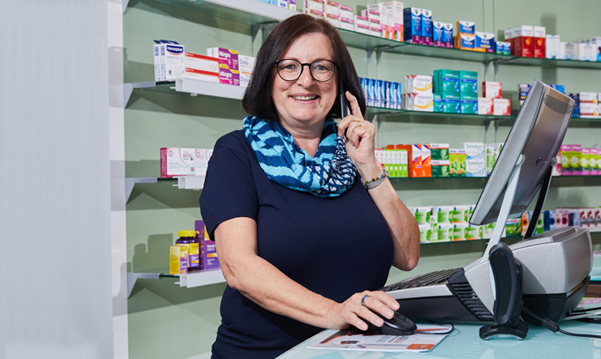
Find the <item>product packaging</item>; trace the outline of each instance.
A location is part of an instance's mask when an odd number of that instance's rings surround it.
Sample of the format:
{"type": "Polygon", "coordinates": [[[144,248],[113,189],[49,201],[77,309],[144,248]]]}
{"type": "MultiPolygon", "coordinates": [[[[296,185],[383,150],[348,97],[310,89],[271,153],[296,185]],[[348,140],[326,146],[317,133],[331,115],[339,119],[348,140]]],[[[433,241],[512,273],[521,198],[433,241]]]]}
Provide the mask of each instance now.
{"type": "Polygon", "coordinates": [[[421,26],[422,30],[421,37],[421,43],[425,45],[432,46],[433,44],[433,36],[432,11],[425,9],[421,9],[421,19],[422,21],[421,26]]]}
{"type": "Polygon", "coordinates": [[[453,48],[454,46],[453,27],[454,27],[452,23],[445,23],[444,25],[443,38],[444,43],[446,48],[453,48]]]}
{"type": "Polygon", "coordinates": [[[468,228],[467,226],[464,231],[466,240],[478,240],[483,238],[483,226],[480,226],[468,224],[468,228]]]}
{"type": "Polygon", "coordinates": [[[590,151],[590,159],[589,163],[591,175],[601,175],[601,161],[600,150],[596,148],[591,148],[590,151]]]}
{"type": "Polygon", "coordinates": [[[545,52],[545,57],[548,58],[553,59],[557,59],[559,58],[560,42],[560,35],[546,35],[545,52]]]}
{"type": "Polygon", "coordinates": [[[339,15],[330,14],[326,13],[324,16],[324,19],[334,27],[337,28],[341,27],[340,24],[340,19],[339,15]]]}
{"type": "Polygon", "coordinates": [[[409,8],[404,8],[404,41],[407,42],[417,44],[423,44],[422,37],[422,10],[419,8],[411,7],[409,8]]]}
{"type": "Polygon", "coordinates": [[[218,74],[219,72],[219,60],[214,57],[201,55],[188,52],[184,52],[185,60],[185,68],[199,70],[211,73],[218,74]]]}
{"type": "Polygon", "coordinates": [[[578,49],[577,52],[577,59],[583,61],[597,61],[597,57],[598,47],[588,42],[582,42],[577,44],[578,49]]]}
{"type": "Polygon", "coordinates": [[[443,104],[442,97],[438,94],[434,93],[433,96],[433,100],[434,104],[433,108],[433,112],[443,112],[443,104]]]}
{"type": "Polygon", "coordinates": [[[288,3],[287,8],[292,11],[296,11],[297,10],[296,7],[296,0],[288,0],[287,3],[288,3]]]}
{"type": "Polygon", "coordinates": [[[511,114],[511,106],[510,99],[500,99],[496,98],[494,99],[493,100],[493,109],[494,113],[492,113],[496,116],[510,116],[511,114]]]}
{"type": "Polygon", "coordinates": [[[176,43],[170,44],[165,44],[165,81],[172,81],[183,76],[184,72],[185,64],[185,53],[184,46],[176,43]]]}
{"type": "Polygon", "coordinates": [[[339,19],[341,15],[341,4],[337,2],[329,0],[326,0],[324,4],[324,13],[327,17],[327,15],[332,15],[337,18],[339,19]]]}
{"type": "Polygon", "coordinates": [[[342,20],[343,19],[354,19],[354,8],[350,6],[342,4],[340,6],[340,12],[341,22],[342,20]]]}
{"type": "Polygon", "coordinates": [[[486,177],[487,171],[487,166],[484,147],[484,143],[466,142],[464,144],[464,148],[466,155],[466,177],[486,177]]]}
{"type": "Polygon", "coordinates": [[[438,47],[446,47],[444,40],[444,24],[446,23],[438,22],[433,22],[433,46],[438,47]]]}
{"type": "Polygon", "coordinates": [[[370,35],[370,26],[369,19],[366,17],[355,15],[354,22],[354,31],[357,32],[370,35]]]}
{"type": "Polygon", "coordinates": [[[471,93],[477,96],[478,90],[478,85],[477,87],[478,79],[478,73],[474,71],[459,71],[459,91],[462,93],[471,93]]]}
{"type": "Polygon", "coordinates": [[[444,242],[451,241],[453,237],[453,224],[451,223],[439,223],[436,225],[437,235],[437,242],[444,242]]]}
{"type": "Polygon", "coordinates": [[[210,48],[207,48],[207,56],[216,57],[219,61],[220,67],[230,69],[228,70],[240,71],[239,66],[239,55],[238,51],[228,49],[219,47],[214,47],[210,48]],[[226,65],[223,67],[220,65],[226,65]]]}
{"type": "Polygon", "coordinates": [[[478,114],[478,96],[472,93],[461,93],[460,97],[461,99],[460,108],[460,112],[464,114],[478,114]]]}
{"type": "Polygon", "coordinates": [[[474,51],[481,52],[491,53],[495,53],[496,51],[495,35],[491,33],[481,32],[475,31],[475,42],[474,51]]]}
{"type": "Polygon", "coordinates": [[[449,93],[443,93],[439,96],[441,96],[442,102],[442,112],[445,113],[461,113],[461,99],[460,95],[456,95],[449,93]]]}
{"type": "Polygon", "coordinates": [[[513,36],[512,40],[511,45],[514,49],[512,54],[519,57],[534,57],[534,26],[521,25],[513,29],[513,36]]]}
{"type": "Polygon", "coordinates": [[[186,67],[181,77],[194,79],[208,82],[219,83],[220,81],[219,73],[209,72],[186,67]]]}
{"type": "Polygon", "coordinates": [[[454,223],[453,226],[453,241],[462,241],[466,240],[465,230],[469,227],[469,223],[454,223]]]}
{"type": "Polygon", "coordinates": [[[161,169],[160,174],[161,178],[169,178],[177,176],[195,175],[195,149],[189,148],[160,148],[160,165],[161,169]]]}
{"type": "Polygon", "coordinates": [[[475,35],[461,34],[454,37],[454,47],[458,49],[470,51],[473,51],[475,46],[475,42],[476,40],[475,35]]]}
{"type": "Polygon", "coordinates": [[[308,11],[312,10],[317,12],[324,13],[325,10],[324,5],[324,1],[322,0],[305,0],[304,5],[305,14],[309,12],[308,11]]]}
{"type": "Polygon", "coordinates": [[[435,70],[433,78],[433,89],[434,93],[440,94],[444,93],[448,94],[459,95],[459,71],[442,69],[440,70],[435,70]]]}
{"type": "Polygon", "coordinates": [[[203,221],[197,220],[195,223],[195,230],[198,234],[199,238],[199,242],[201,246],[201,268],[203,271],[208,270],[219,269],[220,265],[219,260],[217,254],[215,242],[210,239],[203,221]]]}
{"type": "Polygon", "coordinates": [[[427,223],[428,224],[418,224],[420,236],[420,243],[429,243],[431,239],[432,235],[432,233],[431,224],[427,223]]]}
{"type": "Polygon", "coordinates": [[[433,207],[411,207],[410,209],[412,212],[418,224],[427,224],[431,223],[431,219],[433,207]]]}
{"type": "Polygon", "coordinates": [[[195,149],[195,176],[206,176],[206,172],[208,168],[208,163],[213,153],[213,149],[195,149]]]}
{"type": "Polygon", "coordinates": [[[187,247],[187,271],[188,273],[201,270],[200,261],[200,252],[199,243],[196,232],[193,230],[178,231],[179,238],[175,241],[177,247],[178,246],[187,247]]]}
{"type": "Polygon", "coordinates": [[[170,270],[170,274],[177,275],[187,274],[188,264],[188,247],[184,246],[170,246],[170,264],[169,266],[170,270]]]}
{"type": "Polygon", "coordinates": [[[485,81],[482,83],[483,87],[482,89],[483,93],[483,97],[493,99],[498,98],[498,99],[502,98],[502,83],[499,82],[485,81]]]}
{"type": "Polygon", "coordinates": [[[546,28],[542,26],[533,26],[534,42],[534,50],[533,54],[535,58],[546,58],[546,28]]]}
{"type": "Polygon", "coordinates": [[[475,24],[474,22],[466,21],[457,21],[457,35],[475,35],[475,24]]]}
{"type": "Polygon", "coordinates": [[[581,161],[580,160],[581,168],[581,175],[590,175],[591,173],[590,160],[591,162],[591,149],[589,148],[582,148],[581,161]]]}
{"type": "Polygon", "coordinates": [[[478,103],[477,107],[479,116],[480,115],[493,115],[493,99],[489,98],[478,97],[478,103]]]}
{"type": "Polygon", "coordinates": [[[573,43],[569,42],[565,44],[565,59],[571,60],[575,60],[578,59],[578,50],[579,48],[577,43],[573,43]]]}
{"type": "Polygon", "coordinates": [[[554,230],[556,227],[556,214],[555,210],[546,210],[542,212],[543,222],[543,230],[545,231],[554,230]]]}
{"type": "MultiPolygon", "coordinates": [[[[404,6],[402,2],[398,1],[387,1],[389,2],[376,3],[380,6],[389,11],[392,15],[392,20],[390,20],[388,25],[393,27],[392,39],[397,41],[404,42],[404,6]]],[[[368,4],[368,8],[371,4],[368,4]]]]}
{"type": "Polygon", "coordinates": [[[449,152],[450,167],[449,170],[450,177],[466,177],[466,155],[465,150],[461,149],[450,149],[449,152]]]}
{"type": "Polygon", "coordinates": [[[239,67],[239,69],[241,73],[243,72],[252,74],[254,72],[254,68],[256,59],[255,57],[242,55],[238,55],[239,67]]]}

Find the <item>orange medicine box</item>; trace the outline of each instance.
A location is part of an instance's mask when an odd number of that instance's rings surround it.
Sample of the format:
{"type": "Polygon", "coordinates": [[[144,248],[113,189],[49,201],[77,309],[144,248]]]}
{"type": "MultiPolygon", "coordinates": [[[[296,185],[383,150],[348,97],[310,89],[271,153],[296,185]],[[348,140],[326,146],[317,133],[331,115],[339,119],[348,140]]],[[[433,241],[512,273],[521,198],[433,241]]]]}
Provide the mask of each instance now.
{"type": "Polygon", "coordinates": [[[407,151],[408,173],[408,177],[421,177],[422,170],[421,157],[421,149],[412,145],[397,145],[392,147],[396,149],[402,149],[407,151]]]}

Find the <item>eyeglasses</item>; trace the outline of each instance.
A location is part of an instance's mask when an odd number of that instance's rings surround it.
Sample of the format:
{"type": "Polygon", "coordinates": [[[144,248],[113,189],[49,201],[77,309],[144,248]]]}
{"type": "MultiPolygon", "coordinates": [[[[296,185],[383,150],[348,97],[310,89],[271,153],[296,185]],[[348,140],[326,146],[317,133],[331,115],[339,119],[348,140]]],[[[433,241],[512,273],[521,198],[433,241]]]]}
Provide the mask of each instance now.
{"type": "Polygon", "coordinates": [[[327,82],[333,77],[337,64],[332,61],[323,59],[316,60],[311,63],[302,63],[299,61],[291,59],[283,59],[275,61],[275,63],[279,76],[285,81],[295,81],[301,76],[305,66],[309,67],[312,78],[319,82],[327,82]]]}

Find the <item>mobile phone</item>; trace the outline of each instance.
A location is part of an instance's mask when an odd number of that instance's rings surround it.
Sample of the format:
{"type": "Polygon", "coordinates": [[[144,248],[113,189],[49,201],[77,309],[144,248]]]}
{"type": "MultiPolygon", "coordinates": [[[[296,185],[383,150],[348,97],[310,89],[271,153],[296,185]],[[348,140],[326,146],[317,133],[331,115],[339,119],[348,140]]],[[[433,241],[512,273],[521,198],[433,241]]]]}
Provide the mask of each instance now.
{"type": "Polygon", "coordinates": [[[339,82],[340,95],[341,115],[341,119],[343,119],[347,116],[351,114],[350,110],[350,106],[348,101],[345,95],[345,91],[342,80],[342,78],[340,75],[339,82]]]}

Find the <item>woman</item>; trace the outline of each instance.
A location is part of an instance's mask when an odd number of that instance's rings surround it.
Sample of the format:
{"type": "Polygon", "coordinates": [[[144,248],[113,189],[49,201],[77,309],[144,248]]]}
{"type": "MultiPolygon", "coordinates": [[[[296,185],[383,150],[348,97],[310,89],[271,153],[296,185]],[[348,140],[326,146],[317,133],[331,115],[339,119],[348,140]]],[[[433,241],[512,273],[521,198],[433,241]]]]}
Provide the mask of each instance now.
{"type": "Polygon", "coordinates": [[[215,147],[200,201],[203,217],[210,235],[215,240],[222,269],[227,282],[221,305],[222,322],[213,349],[213,358],[273,358],[325,328],[345,329],[351,325],[366,330],[368,321],[380,327],[384,322],[374,312],[391,319],[399,304],[385,293],[376,290],[384,285],[391,265],[407,271],[416,266],[419,258],[419,230],[412,215],[399,198],[374,155],[374,126],[363,119],[365,102],[357,75],[347,50],[336,30],[326,22],[306,15],[296,15],[279,24],[266,38],[257,56],[255,72],[243,99],[244,109],[253,116],[244,118],[244,130],[235,131],[220,138],[215,147]],[[352,114],[343,119],[337,127],[332,118],[339,114],[338,84],[341,79],[352,114]]]}

